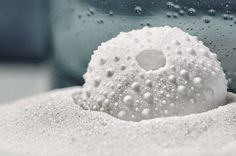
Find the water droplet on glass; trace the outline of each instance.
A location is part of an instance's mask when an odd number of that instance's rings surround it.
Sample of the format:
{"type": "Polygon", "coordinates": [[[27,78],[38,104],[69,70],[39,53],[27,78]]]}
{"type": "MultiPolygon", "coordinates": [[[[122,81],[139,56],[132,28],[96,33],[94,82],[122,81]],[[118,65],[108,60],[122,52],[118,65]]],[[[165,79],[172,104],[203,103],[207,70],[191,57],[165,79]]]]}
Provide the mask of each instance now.
{"type": "Polygon", "coordinates": [[[167,2],[166,5],[168,9],[169,7],[169,9],[174,7],[174,3],[172,2],[167,2]]]}
{"type": "Polygon", "coordinates": [[[111,9],[109,12],[110,17],[111,16],[115,15],[114,14],[114,13],[111,9]]]}
{"type": "Polygon", "coordinates": [[[210,19],[208,18],[204,18],[204,22],[206,23],[210,23],[210,19]]]}
{"type": "Polygon", "coordinates": [[[135,10],[136,13],[141,14],[143,10],[142,9],[140,6],[135,6],[134,10],[135,10]]]}
{"type": "Polygon", "coordinates": [[[216,11],[214,9],[210,9],[209,8],[208,13],[210,16],[215,16],[216,15],[216,11]]]}
{"type": "Polygon", "coordinates": [[[191,16],[195,16],[196,14],[196,10],[193,8],[189,8],[188,10],[188,14],[191,16]]]}

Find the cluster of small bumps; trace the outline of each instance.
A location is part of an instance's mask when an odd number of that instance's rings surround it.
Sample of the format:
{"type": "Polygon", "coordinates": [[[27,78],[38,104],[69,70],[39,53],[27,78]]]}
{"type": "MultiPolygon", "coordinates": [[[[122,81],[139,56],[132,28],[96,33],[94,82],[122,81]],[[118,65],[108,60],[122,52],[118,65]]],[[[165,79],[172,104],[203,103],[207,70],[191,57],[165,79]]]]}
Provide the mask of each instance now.
{"type": "Polygon", "coordinates": [[[87,72],[84,76],[85,80],[85,84],[82,92],[79,93],[83,96],[82,101],[77,101],[80,106],[87,110],[102,111],[120,119],[126,120],[137,121],[159,117],[172,116],[179,116],[207,111],[211,109],[215,108],[224,103],[227,91],[227,81],[221,67],[220,63],[217,59],[217,55],[212,53],[205,45],[194,36],[189,35],[178,28],[173,28],[167,26],[163,27],[157,27],[151,28],[145,27],[139,30],[134,30],[126,33],[122,32],[116,37],[106,42],[101,44],[92,56],[87,72]]]}

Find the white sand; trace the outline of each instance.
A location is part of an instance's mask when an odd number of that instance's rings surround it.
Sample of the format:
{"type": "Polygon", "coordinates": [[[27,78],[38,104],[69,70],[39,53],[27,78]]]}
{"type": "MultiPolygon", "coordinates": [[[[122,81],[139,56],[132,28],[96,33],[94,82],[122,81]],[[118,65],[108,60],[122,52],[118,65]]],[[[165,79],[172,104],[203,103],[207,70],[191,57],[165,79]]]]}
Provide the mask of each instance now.
{"type": "MultiPolygon", "coordinates": [[[[4,150],[23,155],[44,156],[49,156],[58,155],[56,156],[93,155],[113,156],[134,155],[178,155],[217,155],[229,155],[235,156],[236,150],[236,102],[221,107],[208,112],[180,117],[159,118],[137,122],[128,122],[117,119],[105,113],[93,111],[84,111],[74,104],[71,94],[80,88],[70,88],[67,89],[55,91],[13,103],[12,104],[0,107],[0,148],[4,150]]],[[[230,101],[236,101],[236,95],[230,94],[230,101]]]]}

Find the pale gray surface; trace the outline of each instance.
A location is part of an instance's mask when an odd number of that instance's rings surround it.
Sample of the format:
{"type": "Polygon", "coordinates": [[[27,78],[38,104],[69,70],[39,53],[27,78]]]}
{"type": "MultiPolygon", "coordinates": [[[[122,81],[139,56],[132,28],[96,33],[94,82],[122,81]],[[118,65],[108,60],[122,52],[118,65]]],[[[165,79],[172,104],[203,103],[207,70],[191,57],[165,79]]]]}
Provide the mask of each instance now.
{"type": "Polygon", "coordinates": [[[49,64],[20,64],[14,63],[16,64],[8,63],[0,63],[0,103],[12,101],[17,99],[26,97],[35,94],[47,91],[51,88],[52,77],[51,72],[51,68],[49,64]]]}
{"type": "Polygon", "coordinates": [[[0,156],[21,156],[17,154],[14,154],[4,151],[0,150],[0,156]]]}

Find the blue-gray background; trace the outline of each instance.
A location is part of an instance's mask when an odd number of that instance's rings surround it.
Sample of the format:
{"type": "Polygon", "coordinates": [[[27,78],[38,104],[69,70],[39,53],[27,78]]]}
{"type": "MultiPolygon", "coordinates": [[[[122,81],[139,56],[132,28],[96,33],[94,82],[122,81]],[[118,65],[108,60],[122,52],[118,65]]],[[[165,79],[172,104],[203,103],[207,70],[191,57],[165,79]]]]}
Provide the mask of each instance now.
{"type": "Polygon", "coordinates": [[[49,14],[50,0],[0,0],[0,103],[6,102],[49,90],[52,88],[52,76],[50,58],[52,55],[52,49],[50,28],[49,19],[50,18],[49,14]]]}

